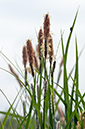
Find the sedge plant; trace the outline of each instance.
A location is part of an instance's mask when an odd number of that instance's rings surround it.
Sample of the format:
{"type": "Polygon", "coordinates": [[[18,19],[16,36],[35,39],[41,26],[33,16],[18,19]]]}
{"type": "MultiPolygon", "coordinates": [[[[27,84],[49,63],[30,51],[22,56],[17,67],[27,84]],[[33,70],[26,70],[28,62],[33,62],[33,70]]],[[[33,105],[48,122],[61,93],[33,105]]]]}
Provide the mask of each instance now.
{"type": "MultiPolygon", "coordinates": [[[[22,53],[22,60],[24,68],[24,74],[21,73],[20,69],[18,69],[1,51],[0,53],[9,63],[8,65],[10,69],[10,72],[2,68],[0,68],[1,69],[9,73],[14,76],[17,80],[20,86],[20,90],[17,94],[12,104],[11,104],[6,96],[2,90],[0,88],[0,91],[4,96],[9,104],[9,108],[7,112],[4,112],[0,111],[0,114],[4,114],[5,115],[4,119],[1,123],[1,129],[4,129],[7,120],[9,116],[16,119],[18,124],[17,127],[19,129],[23,128],[24,129],[35,129],[33,128],[40,129],[61,129],[61,127],[68,129],[85,128],[85,103],[84,101],[85,93],[82,95],[79,90],[79,60],[79,56],[77,43],[77,39],[75,36],[76,55],[76,59],[75,64],[69,74],[69,76],[67,72],[67,58],[71,37],[73,32],[77,17],[78,13],[78,10],[77,10],[72,26],[70,29],[70,31],[66,45],[64,49],[63,34],[61,31],[61,40],[62,54],[63,58],[61,60],[57,81],[56,83],[54,79],[56,67],[56,60],[54,55],[53,42],[53,38],[50,29],[50,18],[48,13],[45,15],[43,24],[43,28],[44,29],[40,28],[37,38],[38,42],[36,49],[36,51],[33,49],[32,42],[30,39],[27,40],[25,45],[23,46],[22,53]],[[17,108],[19,101],[21,101],[23,110],[23,115],[21,115],[17,112],[17,108]],[[63,81],[63,86],[59,85],[59,81],[61,76],[61,73],[63,72],[63,81]],[[69,86],[68,84],[70,78],[72,81],[72,90],[70,94],[69,90],[69,86]],[[62,102],[65,108],[65,114],[59,106],[59,102],[62,102]],[[31,74],[32,78],[31,84],[28,80],[28,75],[31,74]],[[58,121],[56,118],[56,112],[58,111],[60,118],[58,121]],[[22,81],[14,69],[20,74],[24,81],[22,81]],[[58,87],[61,88],[61,93],[58,92],[58,87]],[[23,93],[24,94],[25,100],[25,102],[22,98],[23,93]],[[17,100],[17,103],[14,109],[14,105],[17,100]],[[74,76],[73,78],[72,74],[74,70],[74,76]],[[28,65],[28,61],[29,63],[29,68],[28,65]],[[62,71],[62,68],[63,66],[63,71],[62,71]],[[46,61],[49,60],[48,62],[46,61]]],[[[11,127],[12,129],[12,124],[11,127]]]]}

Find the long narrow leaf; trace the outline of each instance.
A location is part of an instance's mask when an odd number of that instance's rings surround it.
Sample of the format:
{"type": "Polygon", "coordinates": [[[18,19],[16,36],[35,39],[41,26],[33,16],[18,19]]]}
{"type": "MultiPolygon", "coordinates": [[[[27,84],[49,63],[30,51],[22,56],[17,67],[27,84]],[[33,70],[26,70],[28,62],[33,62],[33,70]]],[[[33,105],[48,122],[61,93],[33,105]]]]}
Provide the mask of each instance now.
{"type": "Polygon", "coordinates": [[[78,9],[75,16],[72,26],[70,29],[70,33],[67,41],[65,52],[65,57],[67,61],[68,48],[69,48],[70,41],[72,34],[75,24],[77,18],[79,7],[78,9]]]}
{"type": "MultiPolygon", "coordinates": [[[[9,115],[10,112],[18,96],[21,90],[20,88],[20,90],[16,96],[13,102],[9,108],[5,117],[3,122],[3,126],[5,126],[5,124],[9,115]]],[[[2,128],[3,128],[3,127],[2,126],[2,128]]]]}

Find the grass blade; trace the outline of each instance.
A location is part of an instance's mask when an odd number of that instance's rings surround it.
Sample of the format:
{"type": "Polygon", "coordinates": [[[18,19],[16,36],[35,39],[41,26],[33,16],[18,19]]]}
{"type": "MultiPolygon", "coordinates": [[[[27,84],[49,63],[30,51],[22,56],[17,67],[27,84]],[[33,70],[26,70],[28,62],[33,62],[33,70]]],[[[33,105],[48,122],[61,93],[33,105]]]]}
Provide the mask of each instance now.
{"type": "Polygon", "coordinates": [[[14,104],[21,90],[20,88],[20,90],[16,96],[13,102],[9,108],[4,119],[3,123],[3,127],[1,125],[1,128],[5,128],[4,127],[6,122],[10,112],[13,107],[14,104]]]}
{"type": "Polygon", "coordinates": [[[70,27],[70,32],[67,42],[65,52],[65,58],[67,61],[67,55],[70,42],[70,41],[72,34],[75,24],[77,17],[79,8],[78,8],[76,13],[71,29],[70,27]]]}

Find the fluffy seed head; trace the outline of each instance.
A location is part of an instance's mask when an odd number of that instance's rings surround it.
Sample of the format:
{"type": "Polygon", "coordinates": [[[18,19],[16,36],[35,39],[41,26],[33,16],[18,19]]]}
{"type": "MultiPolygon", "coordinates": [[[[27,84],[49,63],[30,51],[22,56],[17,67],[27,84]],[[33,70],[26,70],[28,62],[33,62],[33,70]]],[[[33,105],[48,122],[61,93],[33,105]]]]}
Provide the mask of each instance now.
{"type": "Polygon", "coordinates": [[[40,44],[36,45],[36,50],[39,55],[39,45],[40,44]]]}
{"type": "Polygon", "coordinates": [[[43,32],[41,28],[40,29],[38,35],[39,45],[42,46],[43,42],[43,32]]]}
{"type": "Polygon", "coordinates": [[[51,63],[52,65],[53,54],[54,56],[53,44],[53,40],[51,34],[48,39],[48,44],[47,42],[48,45],[47,52],[49,56],[50,65],[51,63]]]}
{"type": "Polygon", "coordinates": [[[38,46],[39,56],[40,61],[41,60],[43,48],[42,45],[43,47],[43,34],[42,29],[40,29],[38,35],[38,39],[39,43],[38,46]]]}
{"type": "Polygon", "coordinates": [[[37,70],[38,70],[38,62],[37,58],[35,54],[35,51],[34,53],[34,65],[37,70]]]}
{"type": "Polygon", "coordinates": [[[33,65],[33,60],[34,62],[33,58],[33,55],[34,51],[32,45],[31,40],[28,39],[27,42],[27,51],[29,62],[29,64],[33,65]]]}
{"type": "Polygon", "coordinates": [[[27,61],[27,47],[25,46],[23,46],[22,56],[23,58],[23,63],[24,67],[26,67],[27,61]]]}
{"type": "Polygon", "coordinates": [[[31,41],[28,39],[27,42],[27,51],[29,62],[32,74],[33,78],[34,76],[34,71],[33,67],[34,59],[34,52],[31,41]]]}
{"type": "Polygon", "coordinates": [[[8,64],[9,68],[11,72],[16,78],[18,82],[21,87],[23,86],[22,83],[21,83],[18,75],[14,70],[10,64],[8,64]]]}
{"type": "Polygon", "coordinates": [[[44,37],[47,38],[49,37],[50,31],[50,21],[49,14],[46,14],[44,18],[43,29],[44,27],[44,37]]]}
{"type": "Polygon", "coordinates": [[[10,64],[8,64],[10,70],[13,75],[18,76],[10,64]]]}

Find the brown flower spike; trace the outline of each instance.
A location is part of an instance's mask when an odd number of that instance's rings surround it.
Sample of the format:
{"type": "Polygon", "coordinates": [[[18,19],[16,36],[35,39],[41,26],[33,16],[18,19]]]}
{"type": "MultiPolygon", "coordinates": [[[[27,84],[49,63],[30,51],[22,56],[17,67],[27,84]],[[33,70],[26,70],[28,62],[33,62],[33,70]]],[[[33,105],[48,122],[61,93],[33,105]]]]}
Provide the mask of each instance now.
{"type": "Polygon", "coordinates": [[[38,69],[38,62],[37,58],[35,54],[35,50],[34,53],[34,65],[36,69],[37,71],[38,69]]]}
{"type": "Polygon", "coordinates": [[[47,56],[47,40],[50,35],[50,21],[49,14],[46,14],[44,20],[43,26],[44,30],[44,34],[45,44],[45,60],[47,56]]]}
{"type": "Polygon", "coordinates": [[[48,39],[48,44],[49,48],[47,49],[50,49],[46,51],[48,51],[50,64],[51,66],[52,62],[54,53],[53,46],[53,40],[51,34],[48,39]]]}
{"type": "Polygon", "coordinates": [[[50,34],[50,21],[49,14],[46,14],[45,16],[43,25],[45,26],[43,26],[44,30],[44,38],[48,38],[50,34]]]}
{"type": "Polygon", "coordinates": [[[23,86],[21,82],[18,80],[20,80],[19,77],[10,64],[8,64],[9,68],[11,72],[16,78],[21,87],[23,86]]]}
{"type": "Polygon", "coordinates": [[[25,46],[23,46],[22,56],[23,58],[23,63],[25,69],[27,62],[27,47],[25,46]]]}
{"type": "Polygon", "coordinates": [[[42,51],[43,47],[43,34],[42,29],[40,29],[38,35],[38,40],[39,42],[38,46],[39,56],[40,61],[41,60],[43,49],[42,51]]]}
{"type": "Polygon", "coordinates": [[[27,61],[27,48],[24,44],[22,54],[23,59],[23,63],[25,70],[25,85],[27,85],[27,71],[26,67],[27,61]]]}
{"type": "Polygon", "coordinates": [[[31,68],[32,74],[33,78],[34,77],[34,73],[33,66],[34,60],[33,55],[34,57],[34,52],[31,41],[28,39],[27,42],[27,51],[29,62],[31,68]]]}

